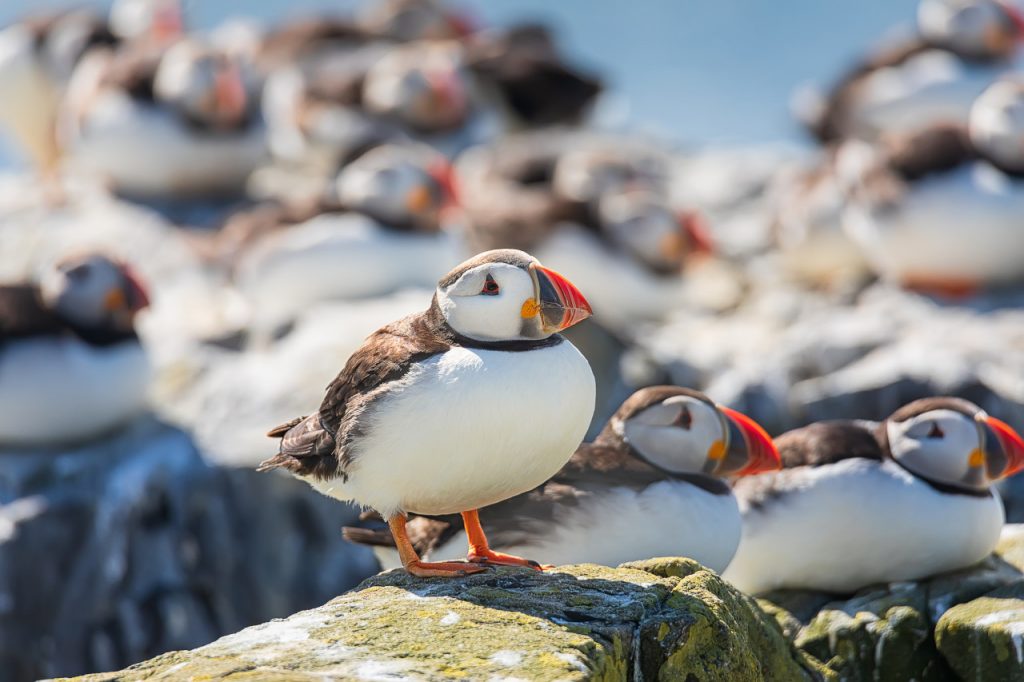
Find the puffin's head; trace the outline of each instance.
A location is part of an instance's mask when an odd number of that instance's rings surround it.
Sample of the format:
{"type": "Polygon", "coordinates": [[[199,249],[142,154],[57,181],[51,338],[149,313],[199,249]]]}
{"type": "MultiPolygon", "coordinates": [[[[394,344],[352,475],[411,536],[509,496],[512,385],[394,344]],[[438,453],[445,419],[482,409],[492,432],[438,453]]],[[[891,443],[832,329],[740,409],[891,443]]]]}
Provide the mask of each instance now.
{"type": "Polygon", "coordinates": [[[675,212],[654,193],[640,190],[606,194],[598,205],[598,222],[610,241],[656,272],[672,273],[678,271],[687,256],[694,253],[711,251],[711,245],[700,219],[696,214],[675,212]]]}
{"type": "Polygon", "coordinates": [[[446,323],[458,334],[481,341],[541,340],[588,318],[592,313],[589,304],[577,288],[562,275],[541,266],[537,260],[525,252],[511,249],[501,249],[482,253],[460,265],[439,281],[434,300],[446,323]]]}
{"type": "Polygon", "coordinates": [[[607,193],[635,189],[658,189],[663,186],[664,170],[659,160],[650,155],[639,153],[626,153],[616,148],[592,147],[584,146],[566,152],[559,159],[554,170],[552,183],[555,191],[558,195],[575,202],[594,204],[607,193]]]}
{"type": "Polygon", "coordinates": [[[470,107],[468,78],[463,66],[461,49],[455,43],[436,43],[422,42],[396,47],[378,61],[368,70],[363,87],[364,104],[371,112],[395,118],[411,128],[422,131],[437,131],[455,128],[466,119],[470,107]]]}
{"type": "Polygon", "coordinates": [[[386,0],[388,1],[370,3],[360,18],[364,26],[373,34],[384,35],[402,42],[408,42],[416,40],[435,40],[456,39],[468,35],[472,30],[470,22],[458,15],[451,12],[436,0],[386,0]]]}
{"type": "Polygon", "coordinates": [[[1015,172],[1024,172],[1024,80],[1017,78],[1004,78],[989,86],[977,99],[971,109],[968,126],[971,141],[980,154],[1001,168],[1015,172]]]}
{"type": "Polygon", "coordinates": [[[619,409],[609,422],[604,436],[621,440],[648,463],[664,471],[679,474],[704,474],[720,477],[742,476],[777,470],[780,466],[780,457],[771,439],[761,426],[743,414],[716,404],[700,392],[676,386],[656,386],[642,389],[633,394],[619,409]]]}
{"type": "Polygon", "coordinates": [[[933,397],[915,401],[899,409],[883,423],[881,437],[894,460],[911,472],[933,481],[971,490],[985,490],[992,482],[1013,474],[1024,467],[1024,440],[1007,424],[990,416],[970,401],[949,397],[933,397]]]}
{"type": "Polygon", "coordinates": [[[180,0],[115,0],[111,5],[109,19],[111,30],[114,34],[124,39],[132,39],[143,38],[166,43],[183,36],[184,27],[183,14],[180,0]]]}
{"type": "Polygon", "coordinates": [[[65,258],[42,278],[40,287],[43,300],[59,316],[73,325],[86,329],[128,332],[132,331],[135,315],[150,304],[145,288],[130,267],[105,255],[92,253],[65,258]]]}
{"type": "Polygon", "coordinates": [[[441,210],[455,202],[451,166],[444,157],[429,147],[417,145],[386,144],[375,148],[345,166],[337,177],[334,187],[337,197],[345,206],[364,213],[384,222],[400,225],[408,225],[418,230],[433,231],[438,230],[441,210]]]}
{"type": "Polygon", "coordinates": [[[177,107],[192,119],[218,129],[231,129],[243,124],[248,112],[249,99],[241,68],[236,59],[207,45],[191,40],[183,40],[174,45],[161,59],[154,81],[154,92],[159,99],[177,107]]]}
{"type": "Polygon", "coordinates": [[[940,45],[947,45],[961,53],[973,58],[982,59],[1002,58],[1010,55],[1024,35],[1024,23],[1018,11],[1005,0],[922,0],[918,10],[918,23],[921,34],[928,39],[940,45]]]}

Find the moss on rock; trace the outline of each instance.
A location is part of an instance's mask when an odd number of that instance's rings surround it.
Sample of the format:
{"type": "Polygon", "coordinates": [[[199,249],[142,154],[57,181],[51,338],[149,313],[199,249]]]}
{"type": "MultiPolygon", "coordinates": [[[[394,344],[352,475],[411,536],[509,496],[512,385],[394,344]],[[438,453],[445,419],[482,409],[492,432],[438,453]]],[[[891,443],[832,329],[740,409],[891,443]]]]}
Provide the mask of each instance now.
{"type": "Polygon", "coordinates": [[[988,595],[954,607],[945,613],[936,626],[936,641],[939,650],[960,678],[968,682],[1010,682],[1024,679],[1024,581],[992,592],[988,595]]]}

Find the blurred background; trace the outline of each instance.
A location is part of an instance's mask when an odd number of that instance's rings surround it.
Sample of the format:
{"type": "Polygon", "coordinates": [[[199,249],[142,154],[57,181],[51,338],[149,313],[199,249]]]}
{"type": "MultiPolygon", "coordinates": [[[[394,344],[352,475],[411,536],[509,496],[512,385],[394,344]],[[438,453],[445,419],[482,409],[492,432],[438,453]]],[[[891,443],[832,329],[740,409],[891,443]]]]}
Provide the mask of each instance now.
{"type": "MultiPolygon", "coordinates": [[[[18,680],[117,669],[164,651],[197,646],[240,628],[322,603],[377,570],[372,554],[343,542],[339,529],[359,514],[284,476],[252,471],[277,448],[265,431],[317,407],[325,387],[368,333],[427,304],[438,277],[484,248],[521,247],[571,278],[591,301],[596,315],[571,333],[599,379],[593,434],[633,389],[662,382],[692,386],[760,421],[773,435],[822,418],[883,418],[912,398],[956,394],[1024,429],[1024,87],[1017,79],[1024,23],[1010,3],[930,0],[765,3],[721,1],[618,3],[603,0],[438,2],[422,0],[204,2],[160,0],[78,3],[6,1],[0,10],[0,307],[0,679],[18,680]]],[[[1024,487],[1010,480],[1003,490],[1009,520],[1024,521],[1024,487]]]]}

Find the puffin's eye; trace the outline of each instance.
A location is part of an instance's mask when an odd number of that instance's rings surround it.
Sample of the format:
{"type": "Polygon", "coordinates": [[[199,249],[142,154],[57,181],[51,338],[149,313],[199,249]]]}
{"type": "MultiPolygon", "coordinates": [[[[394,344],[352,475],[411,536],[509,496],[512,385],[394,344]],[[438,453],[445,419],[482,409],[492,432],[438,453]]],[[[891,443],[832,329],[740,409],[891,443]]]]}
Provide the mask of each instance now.
{"type": "Polygon", "coordinates": [[[925,438],[934,439],[941,439],[944,437],[944,433],[940,426],[939,426],[937,422],[932,422],[929,430],[925,438]]]}
{"type": "Polygon", "coordinates": [[[692,415],[688,407],[682,406],[679,414],[672,423],[673,426],[689,430],[692,424],[692,415]]]}
{"type": "Polygon", "coordinates": [[[491,296],[498,295],[500,291],[500,288],[498,284],[490,274],[488,274],[479,295],[486,295],[491,296]]]}

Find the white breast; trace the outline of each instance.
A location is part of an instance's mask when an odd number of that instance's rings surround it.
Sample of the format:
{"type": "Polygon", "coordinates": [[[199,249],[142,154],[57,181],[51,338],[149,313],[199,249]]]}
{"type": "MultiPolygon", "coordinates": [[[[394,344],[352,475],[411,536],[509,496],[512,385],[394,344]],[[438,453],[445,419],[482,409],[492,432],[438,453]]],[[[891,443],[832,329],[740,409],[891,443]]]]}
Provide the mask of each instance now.
{"type": "Polygon", "coordinates": [[[458,347],[420,363],[388,395],[372,405],[366,417],[366,434],[355,443],[348,483],[333,482],[317,486],[323,493],[369,506],[387,516],[401,510],[434,515],[453,513],[489,505],[529,490],[544,482],[563,466],[584,437],[594,409],[595,392],[594,379],[588,363],[573,345],[565,341],[555,346],[523,352],[502,352],[458,347]]]}
{"type": "Polygon", "coordinates": [[[36,446],[80,441],[106,433],[145,410],[150,370],[144,351],[137,342],[126,342],[103,348],[91,346],[69,337],[38,339],[8,343],[0,349],[0,443],[36,446]]]}
{"type": "Polygon", "coordinates": [[[973,163],[944,174],[916,182],[894,211],[878,214],[869,213],[858,207],[853,207],[844,226],[861,246],[874,267],[885,277],[898,281],[914,278],[939,278],[966,280],[982,284],[1017,279],[1024,276],[1024,241],[1020,216],[1024,214],[1024,183],[1008,177],[986,163],[973,163]]]}
{"type": "Polygon", "coordinates": [[[192,130],[172,111],[136,101],[119,91],[108,90],[96,96],[78,132],[70,142],[70,152],[77,168],[108,178],[115,188],[127,193],[150,196],[210,194],[240,190],[253,170],[264,161],[266,154],[265,131],[262,125],[254,125],[237,134],[204,134],[192,130]]]}
{"type": "Polygon", "coordinates": [[[352,299],[383,295],[407,287],[433,287],[437,280],[460,260],[460,249],[457,241],[447,234],[404,234],[384,229],[370,219],[357,214],[324,215],[274,234],[262,240],[243,256],[236,271],[236,281],[243,294],[254,303],[262,316],[277,318],[311,302],[333,299],[352,299]]]}
{"type": "Polygon", "coordinates": [[[989,555],[996,543],[1005,518],[998,496],[980,497],[941,493],[893,463],[851,459],[831,465],[805,469],[806,475],[760,509],[749,508],[743,500],[743,485],[737,487],[744,524],[740,546],[724,576],[742,590],[755,593],[782,587],[851,592],[871,584],[910,580],[971,565],[989,555]]]}

